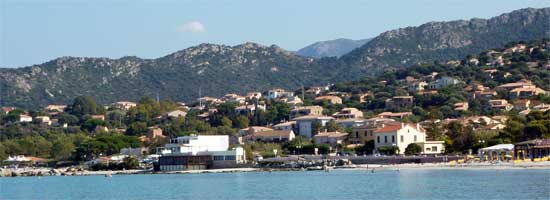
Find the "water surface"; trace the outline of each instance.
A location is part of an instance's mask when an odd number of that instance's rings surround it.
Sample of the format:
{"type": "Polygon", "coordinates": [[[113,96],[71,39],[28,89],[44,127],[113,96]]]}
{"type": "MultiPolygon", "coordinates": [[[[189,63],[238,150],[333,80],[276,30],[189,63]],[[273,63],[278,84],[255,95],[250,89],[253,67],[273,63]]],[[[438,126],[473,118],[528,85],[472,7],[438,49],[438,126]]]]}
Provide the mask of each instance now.
{"type": "Polygon", "coordinates": [[[106,178],[102,176],[48,177],[30,177],[0,178],[0,199],[188,199],[550,199],[550,170],[539,169],[476,170],[462,169],[413,169],[396,171],[378,171],[373,174],[369,171],[347,170],[335,170],[328,173],[320,171],[296,172],[260,172],[238,173],[150,175],[115,175],[111,178],[106,178]]]}

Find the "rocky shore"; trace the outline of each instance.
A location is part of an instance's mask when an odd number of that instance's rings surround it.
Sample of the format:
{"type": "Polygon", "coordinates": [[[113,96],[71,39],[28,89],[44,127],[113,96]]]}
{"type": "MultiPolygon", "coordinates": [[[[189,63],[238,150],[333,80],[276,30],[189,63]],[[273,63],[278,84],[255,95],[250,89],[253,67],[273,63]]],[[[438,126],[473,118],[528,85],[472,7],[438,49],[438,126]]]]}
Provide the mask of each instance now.
{"type": "Polygon", "coordinates": [[[529,162],[515,163],[511,162],[495,163],[482,162],[480,163],[466,163],[462,164],[440,163],[408,164],[383,165],[377,164],[360,165],[348,164],[336,166],[327,166],[297,167],[281,167],[271,168],[267,167],[257,168],[233,168],[217,169],[195,170],[177,171],[157,172],[150,170],[130,170],[108,171],[88,171],[77,167],[61,168],[57,169],[49,168],[26,168],[10,169],[0,168],[0,177],[38,176],[85,176],[100,175],[104,176],[117,175],[142,174],[188,174],[211,173],[229,173],[252,172],[296,171],[319,170],[397,170],[420,169],[508,169],[550,169],[550,161],[544,162],[529,162]]]}

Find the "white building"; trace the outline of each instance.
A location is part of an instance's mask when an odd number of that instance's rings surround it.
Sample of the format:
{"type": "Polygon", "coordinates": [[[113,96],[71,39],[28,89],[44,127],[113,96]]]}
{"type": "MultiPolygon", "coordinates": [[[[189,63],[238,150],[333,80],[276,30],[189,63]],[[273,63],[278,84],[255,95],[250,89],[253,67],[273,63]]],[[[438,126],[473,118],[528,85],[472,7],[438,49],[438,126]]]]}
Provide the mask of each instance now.
{"type": "Polygon", "coordinates": [[[22,114],[19,116],[19,122],[32,122],[33,120],[33,118],[31,116],[22,114]]]}
{"type": "Polygon", "coordinates": [[[416,143],[420,145],[423,149],[422,153],[428,154],[441,153],[444,149],[442,141],[426,141],[426,131],[418,124],[406,124],[402,123],[400,124],[396,124],[384,125],[380,128],[374,131],[376,137],[375,142],[375,149],[379,149],[381,147],[397,147],[400,154],[404,154],[405,150],[408,145],[412,143],[416,143]],[[429,150],[425,149],[429,147],[429,150]],[[432,151],[433,148],[436,151],[432,151]]]}
{"type": "Polygon", "coordinates": [[[460,81],[454,78],[446,76],[445,76],[438,79],[437,80],[430,83],[429,86],[430,89],[438,89],[449,86],[454,85],[460,83],[460,81]]]}
{"type": "Polygon", "coordinates": [[[195,155],[199,152],[218,151],[226,151],[229,147],[229,136],[225,135],[200,135],[198,136],[184,136],[170,139],[170,143],[166,144],[163,153],[184,153],[188,154],[195,155]]]}
{"type": "Polygon", "coordinates": [[[164,171],[187,170],[217,168],[235,167],[246,162],[245,152],[242,147],[238,147],[229,149],[229,136],[225,135],[201,135],[197,136],[186,136],[170,139],[170,143],[166,144],[164,148],[159,148],[156,152],[161,152],[161,156],[159,159],[159,166],[158,170],[164,171]]]}
{"type": "Polygon", "coordinates": [[[282,97],[290,97],[295,95],[293,94],[295,93],[286,91],[283,89],[272,89],[267,92],[267,94],[266,98],[269,99],[276,99],[282,97]]]}

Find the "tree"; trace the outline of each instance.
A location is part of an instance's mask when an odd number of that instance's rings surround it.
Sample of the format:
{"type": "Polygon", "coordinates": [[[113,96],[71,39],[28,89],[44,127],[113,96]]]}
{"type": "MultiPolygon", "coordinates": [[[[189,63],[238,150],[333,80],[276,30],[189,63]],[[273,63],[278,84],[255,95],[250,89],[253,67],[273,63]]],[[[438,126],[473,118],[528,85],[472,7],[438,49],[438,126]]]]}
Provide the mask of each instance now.
{"type": "Polygon", "coordinates": [[[66,138],[57,138],[52,144],[51,152],[50,153],[50,157],[56,160],[68,160],[71,156],[75,149],[75,146],[71,140],[66,138]]]}
{"type": "Polygon", "coordinates": [[[418,154],[422,152],[422,147],[419,145],[415,143],[413,143],[409,144],[406,148],[404,153],[406,154],[404,155],[413,155],[418,154]]]}
{"type": "Polygon", "coordinates": [[[97,104],[95,100],[93,98],[86,96],[80,96],[75,98],[72,105],[70,105],[69,109],[69,113],[76,116],[81,117],[85,115],[87,115],[104,114],[105,110],[103,106],[97,104]]]}
{"type": "Polygon", "coordinates": [[[221,125],[225,127],[231,127],[233,123],[232,120],[225,116],[221,119],[221,125]]]}
{"type": "Polygon", "coordinates": [[[143,122],[135,122],[129,125],[127,131],[126,129],[126,134],[129,135],[136,136],[140,136],[146,134],[148,131],[147,123],[143,122]]]}
{"type": "Polygon", "coordinates": [[[245,128],[249,126],[249,120],[246,116],[240,115],[239,115],[234,122],[234,127],[241,129],[245,128]]]}
{"type": "Polygon", "coordinates": [[[103,120],[97,119],[89,119],[85,121],[84,124],[82,124],[81,128],[84,130],[88,130],[86,131],[91,132],[95,130],[97,126],[106,126],[106,124],[103,120]]]}
{"type": "Polygon", "coordinates": [[[136,157],[132,156],[128,156],[123,159],[123,163],[122,164],[124,169],[135,169],[139,168],[139,161],[136,157]]]}

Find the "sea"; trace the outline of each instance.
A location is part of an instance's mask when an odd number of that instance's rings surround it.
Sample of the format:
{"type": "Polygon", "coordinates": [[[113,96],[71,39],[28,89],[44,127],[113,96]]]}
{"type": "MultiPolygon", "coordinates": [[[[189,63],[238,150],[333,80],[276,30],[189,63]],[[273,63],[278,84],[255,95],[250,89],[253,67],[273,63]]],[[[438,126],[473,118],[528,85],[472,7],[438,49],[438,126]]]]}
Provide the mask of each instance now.
{"type": "Polygon", "coordinates": [[[398,199],[514,199],[550,199],[550,170],[546,169],[403,169],[399,170],[333,170],[329,172],[321,171],[290,171],[223,173],[116,175],[111,177],[97,176],[60,176],[38,177],[8,177],[0,178],[0,200],[19,199],[54,200],[69,199],[73,200],[92,199],[129,199],[144,200],[157,199],[161,200],[178,199],[218,200],[223,199],[331,199],[381,199],[385,200],[398,199]]]}

